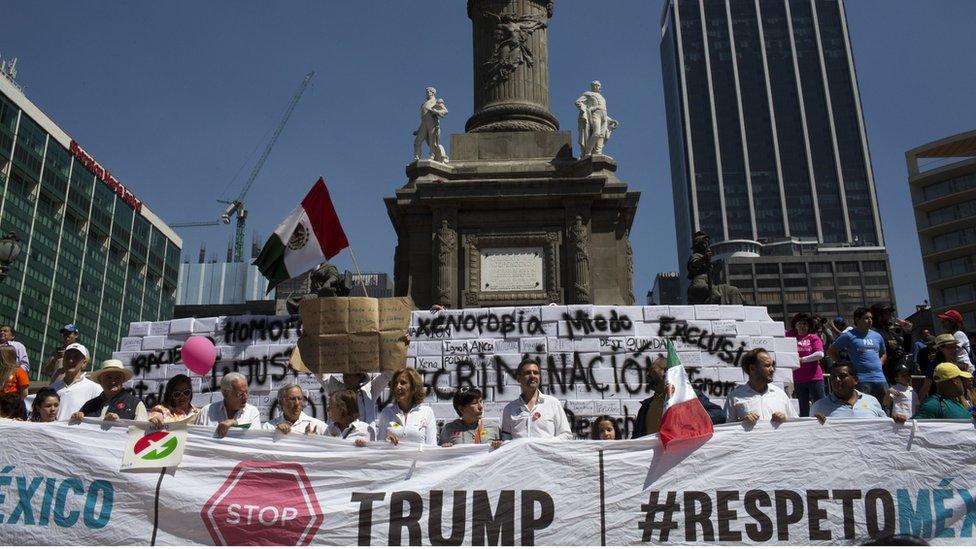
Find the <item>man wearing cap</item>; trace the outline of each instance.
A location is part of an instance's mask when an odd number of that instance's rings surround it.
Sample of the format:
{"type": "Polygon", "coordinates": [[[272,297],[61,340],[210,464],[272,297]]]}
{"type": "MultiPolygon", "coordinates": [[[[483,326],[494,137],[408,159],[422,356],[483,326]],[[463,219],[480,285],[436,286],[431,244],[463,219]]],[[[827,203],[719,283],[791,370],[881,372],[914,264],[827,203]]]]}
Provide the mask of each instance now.
{"type": "Polygon", "coordinates": [[[971,343],[964,330],[963,322],[963,318],[960,312],[955,310],[949,310],[942,314],[938,315],[944,329],[947,334],[951,334],[957,342],[956,357],[953,362],[961,369],[972,372],[974,368],[972,360],[972,350],[971,343]]]}
{"type": "Polygon", "coordinates": [[[101,394],[102,390],[100,385],[88,379],[86,372],[89,359],[89,352],[83,344],[73,343],[66,346],[63,358],[63,378],[51,384],[51,389],[55,390],[60,398],[57,420],[62,421],[70,419],[71,414],[81,409],[85,403],[101,394]]]}
{"type": "MultiPolygon", "coordinates": [[[[841,361],[835,363],[831,370],[830,383],[831,393],[815,402],[811,407],[810,413],[822,423],[828,418],[883,418],[887,416],[878,400],[872,396],[856,389],[858,381],[857,374],[850,362],[841,361]]],[[[906,416],[900,418],[901,423],[905,421],[906,416]]]]}
{"type": "Polygon", "coordinates": [[[936,366],[933,376],[933,380],[935,384],[935,393],[928,397],[920,406],[913,419],[972,419],[972,413],[961,403],[960,398],[965,394],[964,380],[973,378],[972,374],[961,370],[954,363],[944,362],[936,366]]]}
{"type": "Polygon", "coordinates": [[[75,324],[72,323],[64,325],[60,331],[64,343],[56,349],[51,357],[45,365],[43,373],[51,378],[51,382],[56,382],[62,378],[64,374],[63,356],[66,349],[69,345],[77,342],[79,333],[75,324]]]}
{"type": "Polygon", "coordinates": [[[2,324],[0,327],[0,345],[6,345],[14,348],[16,352],[17,361],[20,366],[25,372],[30,373],[30,365],[25,346],[22,343],[15,341],[16,333],[11,324],[2,324]]]}
{"type": "Polygon", "coordinates": [[[101,385],[102,390],[101,394],[85,403],[80,410],[71,415],[72,420],[79,421],[84,417],[92,417],[101,418],[107,421],[114,421],[120,419],[137,420],[144,421],[148,420],[148,414],[144,403],[136,396],[123,390],[123,384],[133,378],[133,372],[124,366],[120,360],[110,359],[102,362],[101,367],[90,375],[91,379],[101,385]]]}

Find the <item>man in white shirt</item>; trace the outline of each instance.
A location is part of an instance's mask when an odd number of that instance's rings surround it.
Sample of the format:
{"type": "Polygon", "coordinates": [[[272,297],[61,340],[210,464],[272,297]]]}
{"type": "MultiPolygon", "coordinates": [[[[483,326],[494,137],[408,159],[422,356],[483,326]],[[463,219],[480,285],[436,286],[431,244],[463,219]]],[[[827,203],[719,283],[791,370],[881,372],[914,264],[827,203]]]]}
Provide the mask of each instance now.
{"type": "Polygon", "coordinates": [[[86,402],[99,396],[102,392],[102,386],[87,378],[86,372],[89,359],[89,352],[86,347],[78,343],[72,343],[65,348],[63,359],[64,374],[62,379],[51,384],[50,388],[56,391],[60,399],[57,418],[58,421],[67,421],[75,411],[79,411],[86,402]]]}
{"type": "Polygon", "coordinates": [[[298,384],[288,384],[279,389],[277,395],[277,402],[282,414],[264,423],[262,428],[266,430],[277,430],[284,434],[293,432],[308,434],[326,434],[326,423],[306,414],[303,410],[306,400],[303,389],[298,384]]]}
{"type": "Polygon", "coordinates": [[[526,358],[519,365],[516,373],[521,389],[520,397],[506,405],[502,414],[501,432],[502,440],[522,438],[554,438],[568,440],[573,438],[569,423],[562,405],[556,397],[542,394],[539,390],[541,379],[541,367],[535,359],[526,358]]]}
{"type": "Polygon", "coordinates": [[[772,384],[776,364],[765,349],[758,348],[744,354],[741,360],[741,366],[748,376],[747,383],[738,386],[729,393],[724,407],[729,422],[741,422],[752,425],[760,420],[781,422],[789,418],[798,418],[798,413],[783,390],[772,384]]]}
{"type": "Polygon", "coordinates": [[[222,377],[220,384],[223,400],[214,402],[204,407],[197,416],[197,425],[216,425],[215,435],[219,438],[224,437],[232,426],[244,429],[261,429],[260,412],[256,407],[248,403],[249,390],[246,377],[238,372],[230,372],[222,377]]]}
{"type": "Polygon", "coordinates": [[[18,363],[24,371],[30,374],[30,365],[25,346],[21,342],[14,341],[16,334],[12,325],[4,324],[0,326],[0,345],[5,345],[13,347],[16,353],[18,363]]]}

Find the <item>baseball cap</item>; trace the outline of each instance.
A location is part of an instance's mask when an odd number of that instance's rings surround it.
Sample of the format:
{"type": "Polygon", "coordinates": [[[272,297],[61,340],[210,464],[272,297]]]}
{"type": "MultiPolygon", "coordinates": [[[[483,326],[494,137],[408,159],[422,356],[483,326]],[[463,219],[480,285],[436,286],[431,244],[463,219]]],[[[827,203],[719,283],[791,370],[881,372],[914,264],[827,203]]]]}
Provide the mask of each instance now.
{"type": "Polygon", "coordinates": [[[64,325],[62,329],[59,331],[62,333],[78,333],[79,331],[74,323],[71,323],[64,325]]]}
{"type": "Polygon", "coordinates": [[[944,362],[936,366],[933,375],[933,381],[937,383],[953,379],[957,377],[962,377],[968,379],[972,379],[973,375],[962,370],[952,363],[944,362]]]}
{"type": "Polygon", "coordinates": [[[952,334],[941,334],[936,337],[934,341],[933,346],[937,349],[943,346],[951,344],[959,344],[952,334]]]}
{"type": "Polygon", "coordinates": [[[902,364],[894,368],[893,376],[896,377],[904,373],[912,374],[912,369],[906,365],[902,364]]]}
{"type": "Polygon", "coordinates": [[[949,320],[953,321],[957,323],[962,323],[963,319],[961,313],[955,310],[951,309],[942,314],[938,315],[938,318],[944,320],[949,320]]]}
{"type": "Polygon", "coordinates": [[[87,359],[91,358],[89,352],[85,346],[79,343],[72,343],[65,348],[65,353],[70,350],[77,350],[87,359]]]}

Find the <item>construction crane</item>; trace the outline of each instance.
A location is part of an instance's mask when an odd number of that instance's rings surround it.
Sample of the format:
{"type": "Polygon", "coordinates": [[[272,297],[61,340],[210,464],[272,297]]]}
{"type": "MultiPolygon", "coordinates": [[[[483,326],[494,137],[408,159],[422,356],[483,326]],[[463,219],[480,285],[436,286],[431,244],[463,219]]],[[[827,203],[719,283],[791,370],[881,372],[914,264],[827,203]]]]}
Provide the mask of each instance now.
{"type": "Polygon", "coordinates": [[[233,262],[244,262],[244,243],[247,213],[244,198],[250,190],[264,165],[281,133],[291,116],[297,104],[315,73],[313,70],[307,74],[291,99],[283,116],[266,147],[243,186],[237,197],[232,201],[218,200],[219,203],[227,204],[227,208],[220,216],[219,221],[204,221],[170,224],[174,228],[181,228],[212,226],[230,223],[231,217],[236,217],[236,229],[233,262]]]}

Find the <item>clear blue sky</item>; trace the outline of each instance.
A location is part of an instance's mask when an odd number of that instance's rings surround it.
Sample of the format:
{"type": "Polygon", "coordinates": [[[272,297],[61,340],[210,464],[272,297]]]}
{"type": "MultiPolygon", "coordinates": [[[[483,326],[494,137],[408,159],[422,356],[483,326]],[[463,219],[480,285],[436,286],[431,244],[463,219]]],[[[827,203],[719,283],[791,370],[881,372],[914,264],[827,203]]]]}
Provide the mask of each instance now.
{"type": "MultiPolygon", "coordinates": [[[[320,174],[326,178],[344,226],[363,270],[392,272],[395,235],[381,199],[403,185],[424,86],[435,85],[451,112],[442,124],[446,133],[461,132],[472,108],[471,27],[462,0],[235,2],[60,2],[35,0],[5,2],[2,56],[19,58],[19,81],[33,101],[167,222],[215,219],[222,207],[215,199],[235,197],[305,72],[318,72],[249,195],[249,237],[256,230],[263,239],[294,208],[320,174]]],[[[905,314],[927,297],[908,190],[904,152],[917,145],[976,126],[974,42],[975,1],[847,0],[848,17],[884,227],[900,307],[905,314]]],[[[641,302],[658,271],[677,270],[665,118],[662,95],[658,22],[661,0],[559,0],[550,27],[551,103],[564,129],[575,127],[575,99],[593,78],[602,80],[611,115],[623,123],[605,150],[619,162],[618,176],[643,193],[632,232],[635,255],[635,292],[641,302]]],[[[222,258],[234,226],[183,230],[184,253],[194,259],[202,241],[222,258]]],[[[336,259],[341,267],[353,268],[345,252],[336,259]]]]}

